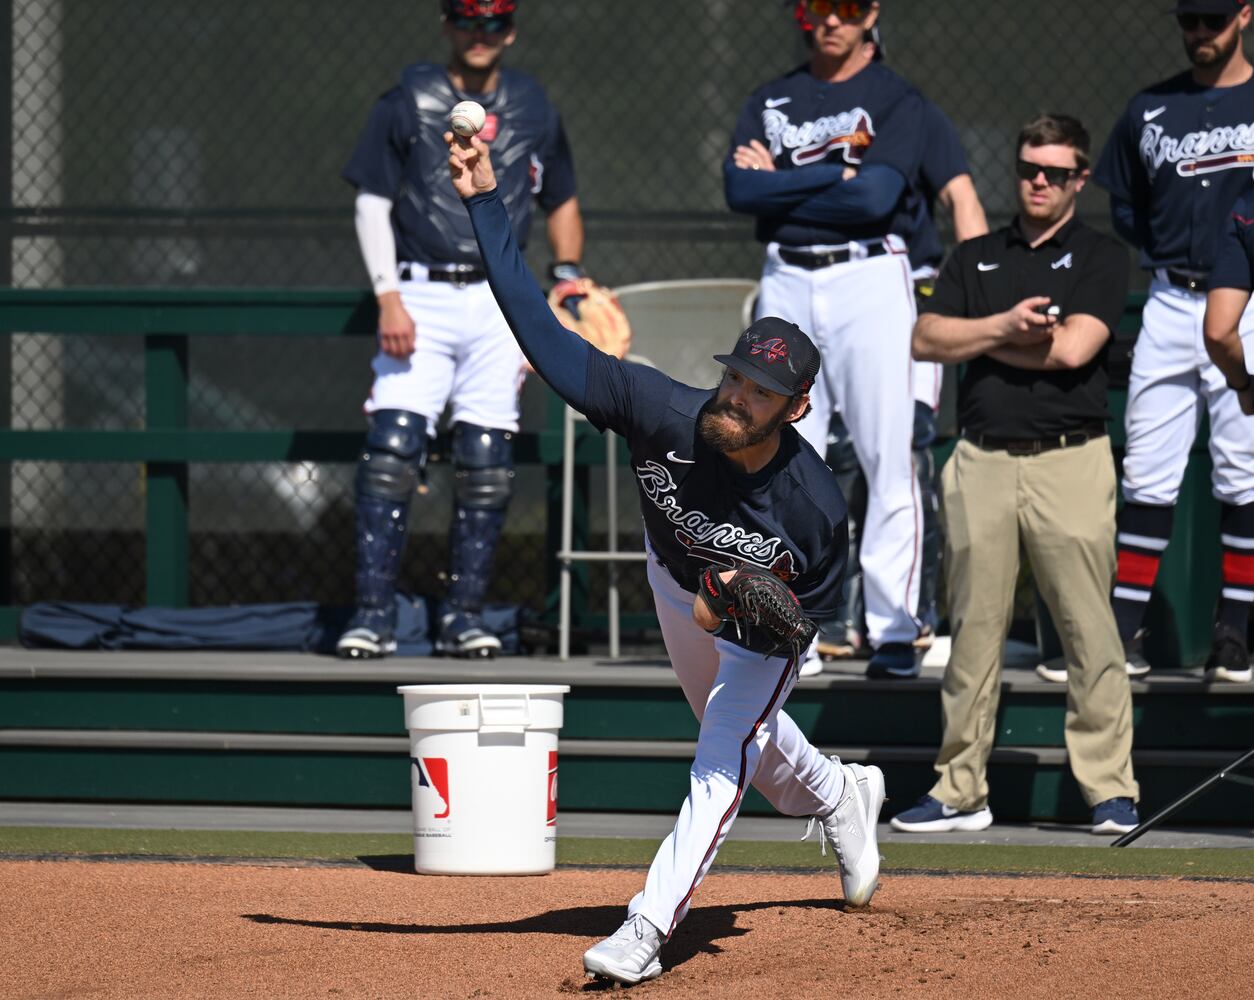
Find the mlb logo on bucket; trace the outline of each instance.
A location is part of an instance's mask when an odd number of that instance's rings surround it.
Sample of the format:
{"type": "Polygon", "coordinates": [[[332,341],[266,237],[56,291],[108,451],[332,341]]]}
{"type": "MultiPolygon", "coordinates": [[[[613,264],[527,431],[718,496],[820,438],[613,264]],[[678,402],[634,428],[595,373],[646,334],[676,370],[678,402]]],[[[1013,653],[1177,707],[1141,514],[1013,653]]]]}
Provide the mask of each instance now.
{"type": "Polygon", "coordinates": [[[423,758],[411,757],[411,761],[417,769],[418,777],[419,799],[415,809],[421,811],[419,815],[426,815],[435,819],[448,819],[450,815],[450,803],[448,769],[448,761],[444,758],[423,758]]]}
{"type": "Polygon", "coordinates": [[[557,818],[557,751],[548,751],[548,785],[547,817],[546,822],[548,827],[555,827],[557,818]]]}

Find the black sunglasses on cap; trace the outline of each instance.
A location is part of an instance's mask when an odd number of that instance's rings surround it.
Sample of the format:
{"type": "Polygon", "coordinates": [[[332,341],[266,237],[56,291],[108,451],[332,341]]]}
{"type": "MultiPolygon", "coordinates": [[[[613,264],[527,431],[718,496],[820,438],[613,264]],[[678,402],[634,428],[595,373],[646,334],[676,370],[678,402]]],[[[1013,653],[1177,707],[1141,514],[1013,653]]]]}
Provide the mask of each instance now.
{"type": "Polygon", "coordinates": [[[1197,30],[1199,26],[1204,26],[1209,32],[1218,33],[1224,31],[1231,22],[1235,15],[1220,13],[1205,14],[1193,13],[1178,13],[1176,17],[1179,27],[1186,32],[1192,32],[1197,30]]]}
{"type": "Polygon", "coordinates": [[[1018,177],[1023,180],[1034,180],[1038,174],[1043,173],[1048,184],[1061,188],[1073,177],[1081,173],[1081,168],[1070,168],[1054,166],[1047,166],[1030,162],[1020,158],[1016,160],[1015,170],[1018,177]]]}
{"type": "Polygon", "coordinates": [[[455,29],[468,32],[480,30],[488,34],[501,34],[509,31],[513,25],[513,19],[509,16],[475,17],[458,15],[450,18],[452,24],[455,29]]]}

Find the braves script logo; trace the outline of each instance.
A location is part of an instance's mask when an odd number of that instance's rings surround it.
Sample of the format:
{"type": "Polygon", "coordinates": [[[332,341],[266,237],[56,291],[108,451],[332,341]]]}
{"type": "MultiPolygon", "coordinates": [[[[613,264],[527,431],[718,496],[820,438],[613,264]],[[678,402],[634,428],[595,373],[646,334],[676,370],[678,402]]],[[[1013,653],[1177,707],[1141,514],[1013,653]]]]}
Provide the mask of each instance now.
{"type": "Polygon", "coordinates": [[[796,125],[792,124],[786,112],[768,108],[762,114],[765,135],[772,156],[777,157],[786,149],[791,150],[791,161],[799,166],[823,160],[831,152],[843,149],[843,159],[849,164],[860,164],[866,151],[872,144],[876,133],[871,115],[860,106],[849,111],[796,125]]]}
{"type": "Polygon", "coordinates": [[[1178,175],[1186,177],[1196,176],[1232,169],[1254,169],[1254,122],[1187,133],[1179,139],[1166,135],[1163,126],[1146,122],[1141,133],[1139,152],[1151,179],[1155,178],[1159,169],[1166,163],[1174,164],[1178,175]]]}
{"type": "Polygon", "coordinates": [[[654,505],[676,528],[676,539],[706,561],[710,561],[710,553],[725,559],[727,555],[771,569],[779,575],[787,573],[786,579],[793,579],[792,557],[778,537],[767,537],[728,523],[716,523],[699,511],[685,511],[678,503],[674,494],[677,488],[668,469],[654,461],[647,461],[635,470],[644,493],[654,505]]]}
{"type": "Polygon", "coordinates": [[[787,344],[780,338],[773,338],[756,343],[750,350],[751,355],[764,355],[769,364],[788,359],[789,353],[787,344]]]}
{"type": "MultiPolygon", "coordinates": [[[[450,815],[450,805],[448,767],[447,758],[423,758],[411,757],[411,762],[417,769],[419,790],[426,788],[429,794],[433,794],[439,800],[431,810],[431,819],[448,819],[450,815]]],[[[420,801],[428,796],[420,792],[420,801]]]]}

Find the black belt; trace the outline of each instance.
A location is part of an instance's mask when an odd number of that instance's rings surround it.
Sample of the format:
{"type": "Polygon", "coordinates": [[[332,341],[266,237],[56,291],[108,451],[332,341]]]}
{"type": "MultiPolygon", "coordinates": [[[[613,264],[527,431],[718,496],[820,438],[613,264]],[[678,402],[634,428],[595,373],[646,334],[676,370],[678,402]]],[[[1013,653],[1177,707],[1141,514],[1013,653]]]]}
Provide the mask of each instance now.
{"type": "MultiPolygon", "coordinates": [[[[461,267],[454,269],[446,269],[428,268],[426,277],[428,281],[446,282],[461,286],[482,282],[486,280],[487,276],[485,271],[471,267],[461,267]]],[[[408,264],[402,264],[399,269],[399,276],[402,281],[416,280],[421,272],[416,271],[408,264]]]]}
{"type": "Polygon", "coordinates": [[[1203,292],[1207,290],[1207,276],[1178,270],[1170,268],[1163,268],[1166,279],[1173,286],[1196,292],[1203,292]]]}
{"type": "MultiPolygon", "coordinates": [[[[781,246],[779,252],[781,260],[790,265],[801,267],[808,270],[816,270],[847,262],[853,258],[849,246],[828,251],[814,252],[791,250],[781,246]]],[[[891,249],[882,239],[864,243],[866,257],[873,257],[891,253],[891,249]]]]}
{"type": "Polygon", "coordinates": [[[1108,435],[1106,427],[1103,423],[1093,423],[1073,432],[1056,436],[1034,439],[1013,439],[984,434],[972,434],[964,430],[962,437],[981,449],[989,451],[1003,451],[1015,456],[1034,455],[1058,449],[1077,446],[1108,435]]]}

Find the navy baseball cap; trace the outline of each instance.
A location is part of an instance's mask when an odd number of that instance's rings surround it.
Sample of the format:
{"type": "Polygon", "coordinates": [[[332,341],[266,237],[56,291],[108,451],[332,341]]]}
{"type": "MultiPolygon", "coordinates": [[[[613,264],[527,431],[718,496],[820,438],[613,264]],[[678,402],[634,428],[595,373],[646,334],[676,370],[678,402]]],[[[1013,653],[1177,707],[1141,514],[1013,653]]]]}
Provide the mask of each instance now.
{"type": "Polygon", "coordinates": [[[789,397],[809,393],[820,367],[820,355],[813,342],[799,327],[780,318],[767,316],[758,319],[741,334],[731,354],[715,355],[714,359],[769,390],[789,397]]]}
{"type": "Polygon", "coordinates": [[[1171,9],[1171,13],[1223,14],[1234,15],[1238,13],[1249,5],[1248,0],[1178,0],[1177,4],[1171,9]]]}

